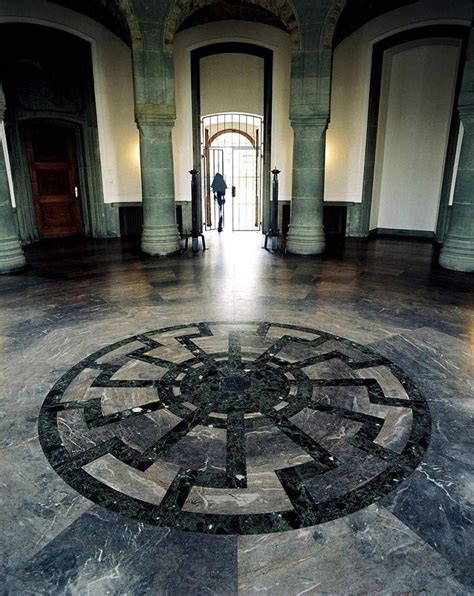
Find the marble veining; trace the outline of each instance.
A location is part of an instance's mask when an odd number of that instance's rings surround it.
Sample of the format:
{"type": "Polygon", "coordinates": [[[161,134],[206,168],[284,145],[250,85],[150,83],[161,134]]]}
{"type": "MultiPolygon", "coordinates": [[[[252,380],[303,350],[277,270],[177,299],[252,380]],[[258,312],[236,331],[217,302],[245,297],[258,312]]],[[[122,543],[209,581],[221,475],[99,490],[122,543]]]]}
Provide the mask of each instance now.
{"type": "Polygon", "coordinates": [[[82,360],[58,380],[44,401],[39,418],[39,435],[44,452],[58,475],[88,499],[122,514],[153,525],[214,534],[259,534],[311,527],[344,516],[373,503],[399,486],[419,464],[429,444],[431,421],[426,401],[404,372],[371,349],[326,332],[285,323],[255,322],[198,322],[144,332],[109,345],[82,360]],[[146,392],[138,400],[137,391],[146,392]]]}
{"type": "Polygon", "coordinates": [[[302,258],[263,251],[259,234],[207,234],[208,251],[162,259],[143,257],[136,242],[125,240],[60,240],[26,246],[28,269],[0,279],[0,527],[0,593],[8,595],[81,596],[101,595],[156,596],[206,595],[387,594],[471,595],[474,588],[473,511],[474,277],[437,268],[436,246],[407,239],[355,240],[331,245],[322,258],[302,258]],[[396,486],[384,485],[383,480],[400,463],[407,474],[396,486]],[[418,444],[419,463],[407,457],[407,448],[431,431],[429,446],[418,444]],[[333,503],[334,518],[293,528],[311,516],[331,514],[323,503],[333,503]],[[152,509],[168,512],[161,524],[144,520],[152,509]],[[39,417],[44,416],[41,440],[55,447],[45,456],[38,434],[39,417]],[[260,386],[262,398],[249,397],[248,408],[243,408],[244,397],[260,386]],[[204,525],[210,516],[220,524],[221,535],[204,525]],[[209,392],[203,395],[193,389],[201,375],[209,392]],[[55,386],[57,404],[42,402],[55,386]],[[229,366],[229,346],[235,369],[232,374],[220,375],[229,366]],[[268,350],[280,340],[284,346],[270,358],[268,350]],[[268,322],[265,335],[254,321],[268,322]],[[196,324],[208,320],[210,333],[196,324]],[[300,472],[295,482],[287,470],[300,472]],[[217,375],[207,377],[212,364],[217,375]],[[254,376],[263,373],[262,386],[254,376]]]}

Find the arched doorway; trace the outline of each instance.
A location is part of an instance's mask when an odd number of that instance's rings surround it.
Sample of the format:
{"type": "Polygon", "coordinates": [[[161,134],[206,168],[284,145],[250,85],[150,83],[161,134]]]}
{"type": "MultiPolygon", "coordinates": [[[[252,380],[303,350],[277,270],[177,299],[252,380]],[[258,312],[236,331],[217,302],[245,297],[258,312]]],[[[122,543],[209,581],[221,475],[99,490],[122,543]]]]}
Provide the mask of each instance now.
{"type": "Polygon", "coordinates": [[[92,64],[91,43],[76,35],[48,26],[29,23],[1,23],[0,28],[0,64],[0,74],[7,104],[5,130],[9,146],[15,202],[21,239],[25,242],[31,242],[39,239],[80,235],[99,237],[106,236],[105,208],[102,187],[99,145],[92,64]]]}
{"type": "Polygon", "coordinates": [[[203,117],[201,121],[201,141],[203,145],[202,181],[203,211],[203,225],[206,230],[213,229],[239,231],[257,231],[261,227],[262,167],[263,145],[263,120],[259,115],[241,114],[215,114],[203,117]],[[211,187],[217,173],[222,175],[227,186],[224,204],[218,205],[221,201],[211,187]]]}
{"type": "Polygon", "coordinates": [[[218,225],[210,189],[212,182],[209,178],[212,170],[216,173],[225,163],[228,189],[226,196],[231,198],[224,211],[227,230],[244,231],[267,230],[269,222],[270,192],[270,171],[272,107],[273,52],[258,45],[234,42],[207,45],[191,52],[191,71],[192,87],[194,167],[201,172],[202,223],[204,229],[216,229],[218,225]],[[250,72],[254,73],[252,90],[255,101],[248,101],[250,72]],[[225,56],[233,67],[226,70],[232,74],[225,76],[225,56]],[[242,63],[248,63],[248,71],[242,72],[242,63]],[[220,78],[216,78],[220,71],[220,78]]]}
{"type": "Polygon", "coordinates": [[[466,50],[468,29],[462,26],[444,25],[414,28],[391,35],[376,43],[373,48],[368,108],[366,150],[363,178],[361,233],[408,235],[432,238],[442,242],[446,230],[459,135],[459,118],[455,107],[460,89],[463,63],[466,50]],[[393,192],[393,180],[397,180],[397,190],[393,192]],[[423,105],[423,110],[419,111],[419,105],[423,105]]]}

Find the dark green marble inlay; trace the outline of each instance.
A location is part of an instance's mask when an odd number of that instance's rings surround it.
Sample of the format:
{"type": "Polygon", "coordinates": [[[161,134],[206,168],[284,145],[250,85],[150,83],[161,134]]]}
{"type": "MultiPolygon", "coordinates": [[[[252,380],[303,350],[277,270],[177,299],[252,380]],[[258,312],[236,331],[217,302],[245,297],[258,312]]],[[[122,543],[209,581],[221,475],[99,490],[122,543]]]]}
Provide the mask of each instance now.
{"type": "Polygon", "coordinates": [[[400,486],[419,464],[428,446],[431,422],[427,403],[402,370],[366,347],[312,328],[269,322],[216,322],[173,326],[133,336],[101,349],[75,366],[57,382],[44,401],[39,420],[39,436],[44,451],[55,471],[82,495],[107,508],[151,524],[196,532],[231,534],[265,533],[295,529],[329,521],[367,506],[400,486]]]}

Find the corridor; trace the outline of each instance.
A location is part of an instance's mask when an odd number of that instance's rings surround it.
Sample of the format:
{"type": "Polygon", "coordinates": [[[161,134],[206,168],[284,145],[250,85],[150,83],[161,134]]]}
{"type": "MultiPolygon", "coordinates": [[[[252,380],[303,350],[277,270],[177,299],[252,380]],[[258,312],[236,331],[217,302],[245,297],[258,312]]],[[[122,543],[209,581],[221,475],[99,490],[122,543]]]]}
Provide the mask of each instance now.
{"type": "Polygon", "coordinates": [[[208,234],[208,251],[156,260],[142,255],[136,243],[124,241],[49,241],[26,247],[28,269],[1,279],[3,389],[1,457],[8,482],[2,504],[2,540],[7,554],[2,573],[2,588],[9,594],[246,594],[261,592],[272,594],[415,592],[467,594],[471,571],[469,548],[469,433],[474,331],[472,278],[437,267],[430,243],[387,239],[368,242],[352,239],[330,248],[324,258],[286,256],[263,251],[261,234],[208,234]]]}

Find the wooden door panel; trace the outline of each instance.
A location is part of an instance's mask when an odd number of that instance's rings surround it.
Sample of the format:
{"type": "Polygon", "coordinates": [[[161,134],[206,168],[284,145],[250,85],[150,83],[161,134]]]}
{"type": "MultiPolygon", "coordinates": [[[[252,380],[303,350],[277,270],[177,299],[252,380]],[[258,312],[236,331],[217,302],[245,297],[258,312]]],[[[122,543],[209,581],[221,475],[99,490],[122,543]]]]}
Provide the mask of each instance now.
{"type": "Polygon", "coordinates": [[[59,126],[40,126],[28,130],[26,135],[33,199],[39,235],[43,237],[57,237],[82,233],[82,212],[79,195],[76,191],[78,186],[76,149],[74,131],[68,128],[59,126]]]}
{"type": "Polygon", "coordinates": [[[75,186],[71,182],[70,175],[70,171],[65,169],[51,170],[38,169],[36,173],[37,176],[38,192],[40,196],[68,196],[71,190],[71,186],[75,186]]]}
{"type": "Polygon", "coordinates": [[[43,129],[36,129],[31,136],[31,140],[32,158],[35,163],[68,163],[70,159],[68,147],[69,134],[69,130],[62,128],[52,129],[52,127],[46,127],[43,129]]]}
{"type": "Polygon", "coordinates": [[[74,233],[75,229],[74,225],[71,226],[71,221],[74,221],[74,214],[70,203],[59,203],[53,202],[48,204],[44,204],[42,209],[43,223],[48,228],[59,228],[71,231],[68,233],[74,233]]]}

